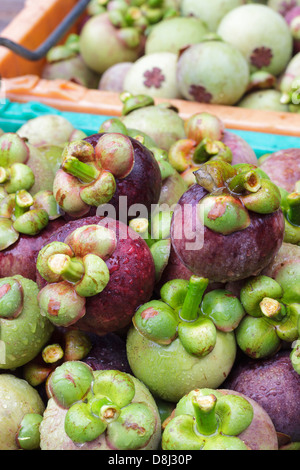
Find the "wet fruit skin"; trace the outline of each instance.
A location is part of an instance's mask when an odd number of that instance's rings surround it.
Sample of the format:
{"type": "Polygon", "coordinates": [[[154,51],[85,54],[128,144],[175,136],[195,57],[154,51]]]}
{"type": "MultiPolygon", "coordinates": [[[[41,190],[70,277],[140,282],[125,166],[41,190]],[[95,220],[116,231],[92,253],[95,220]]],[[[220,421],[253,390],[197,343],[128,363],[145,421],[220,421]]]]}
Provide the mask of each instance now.
{"type": "MultiPolygon", "coordinates": [[[[261,215],[251,212],[251,223],[248,228],[228,235],[221,235],[204,226],[204,245],[197,253],[194,249],[186,250],[186,238],[176,236],[176,226],[182,223],[180,211],[174,212],[171,228],[171,237],[174,250],[183,262],[194,274],[206,277],[212,281],[219,282],[225,282],[239,280],[259,273],[270,263],[279,250],[283,240],[284,232],[284,218],[281,210],[269,215],[261,215]]],[[[201,199],[209,193],[203,188],[196,184],[189,189],[182,197],[179,202],[179,206],[190,205],[193,216],[190,225],[193,237],[195,240],[196,216],[196,206],[201,199]]],[[[183,209],[183,225],[185,222],[183,209]]],[[[192,238],[188,243],[194,242],[192,238]]]]}
{"type": "Polygon", "coordinates": [[[126,352],[126,343],[124,339],[113,333],[109,333],[103,336],[91,335],[92,344],[92,348],[88,354],[88,355],[82,360],[94,370],[117,370],[131,374],[132,372],[127,359],[126,352]]]}
{"type": "Polygon", "coordinates": [[[65,221],[61,218],[49,222],[48,226],[38,235],[34,236],[21,235],[16,243],[3,251],[0,252],[0,277],[9,277],[18,274],[32,280],[36,280],[36,258],[38,253],[42,246],[53,233],[64,225],[65,221]]]}
{"type": "MultiPolygon", "coordinates": [[[[155,280],[155,270],[152,255],[145,241],[123,223],[118,221],[109,220],[115,225],[118,243],[116,249],[110,258],[106,261],[110,274],[110,280],[106,287],[101,293],[86,299],[86,313],[84,317],[71,327],[101,335],[123,329],[129,325],[133,314],[138,306],[150,299],[153,291],[155,280]]],[[[96,216],[69,222],[49,238],[47,243],[54,241],[64,242],[67,236],[77,228],[82,226],[94,224],[105,225],[105,219],[96,216]]],[[[37,282],[40,287],[44,286],[45,282],[37,272],[37,282]]]]}
{"type": "Polygon", "coordinates": [[[283,433],[291,437],[292,441],[299,441],[300,437],[300,412],[299,407],[300,377],[293,368],[290,359],[291,350],[285,350],[278,353],[271,358],[260,361],[244,358],[234,366],[224,385],[232,389],[245,394],[261,405],[269,415],[273,422],[277,432],[283,433]]]}
{"type": "MultiPolygon", "coordinates": [[[[137,203],[144,205],[149,212],[150,212],[152,204],[156,204],[159,200],[162,184],[159,167],[151,152],[135,139],[130,138],[134,148],[135,164],[130,174],[123,179],[116,179],[117,187],[115,194],[109,203],[115,207],[117,219],[120,215],[123,216],[122,221],[127,222],[124,218],[127,214],[119,214],[118,208],[119,206],[119,198],[125,196],[127,197],[127,208],[137,203]]],[[[96,134],[83,139],[95,147],[97,144],[99,139],[102,134],[96,134]]],[[[93,207],[88,215],[94,215],[95,209],[93,207]]]]}
{"type": "Polygon", "coordinates": [[[35,413],[42,414],[44,410],[44,405],[37,391],[24,380],[20,379],[9,373],[0,374],[0,395],[1,399],[0,408],[0,450],[19,450],[16,440],[16,435],[20,424],[25,414],[30,413],[35,413]]]}

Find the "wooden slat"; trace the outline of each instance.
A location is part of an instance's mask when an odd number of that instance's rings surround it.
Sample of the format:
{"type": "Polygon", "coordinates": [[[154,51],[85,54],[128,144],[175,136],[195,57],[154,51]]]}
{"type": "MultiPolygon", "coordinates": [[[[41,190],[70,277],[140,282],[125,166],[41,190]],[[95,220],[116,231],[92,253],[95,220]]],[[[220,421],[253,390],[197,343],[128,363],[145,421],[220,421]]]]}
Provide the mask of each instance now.
{"type": "MultiPolygon", "coordinates": [[[[120,116],[122,109],[122,104],[117,93],[89,89],[64,80],[55,80],[49,81],[42,79],[35,75],[30,75],[9,79],[4,79],[2,84],[7,98],[13,101],[21,102],[38,101],[63,111],[98,114],[109,116],[120,116]]],[[[168,102],[178,108],[180,116],[185,119],[194,114],[205,111],[219,116],[229,129],[245,130],[265,133],[300,137],[300,113],[286,113],[256,110],[224,106],[204,104],[182,100],[174,100],[156,99],[155,103],[168,102]]]]}

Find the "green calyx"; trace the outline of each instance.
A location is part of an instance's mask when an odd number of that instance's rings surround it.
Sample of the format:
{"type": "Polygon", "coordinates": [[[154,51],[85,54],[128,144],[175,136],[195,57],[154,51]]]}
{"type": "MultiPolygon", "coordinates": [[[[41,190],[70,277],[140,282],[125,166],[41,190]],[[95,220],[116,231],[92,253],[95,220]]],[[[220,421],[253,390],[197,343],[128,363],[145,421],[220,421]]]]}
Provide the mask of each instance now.
{"type": "MultiPolygon", "coordinates": [[[[171,176],[174,175],[175,171],[174,167],[172,165],[168,160],[168,153],[164,150],[157,147],[150,147],[149,149],[153,154],[154,157],[158,164],[160,170],[162,181],[171,176]]],[[[144,140],[142,136],[141,138],[144,140]]]]}
{"type": "Polygon", "coordinates": [[[95,148],[90,144],[83,140],[75,140],[66,146],[63,152],[61,170],[58,171],[54,180],[53,191],[58,205],[66,212],[76,215],[84,215],[88,210],[90,206],[98,206],[109,202],[115,193],[117,185],[116,179],[122,179],[129,175],[133,168],[134,164],[134,148],[128,136],[115,132],[108,132],[101,136],[95,148]]]}
{"type": "Polygon", "coordinates": [[[48,225],[49,220],[53,220],[61,216],[52,192],[48,191],[41,191],[34,196],[25,190],[20,190],[15,193],[9,194],[5,191],[2,195],[0,202],[0,251],[10,246],[18,240],[20,233],[31,236],[35,236],[48,225]]]}
{"type": "Polygon", "coordinates": [[[197,206],[198,216],[204,226],[214,231],[224,235],[228,235],[237,231],[246,229],[251,223],[250,217],[248,212],[240,201],[229,194],[214,195],[212,194],[203,198],[197,206]]]}
{"type": "Polygon", "coordinates": [[[300,304],[296,303],[286,303],[283,290],[279,283],[273,279],[262,275],[248,281],[241,290],[240,299],[243,306],[247,314],[240,323],[236,331],[237,342],[240,348],[249,356],[255,358],[261,358],[270,356],[279,350],[283,341],[291,343],[298,339],[298,331],[297,327],[299,319],[300,309],[300,304]]]}
{"type": "Polygon", "coordinates": [[[47,62],[52,63],[61,61],[69,59],[76,56],[80,52],[79,45],[79,36],[76,34],[70,34],[64,44],[56,46],[50,49],[46,56],[47,62]]]}
{"type": "Polygon", "coordinates": [[[35,181],[35,177],[33,172],[30,167],[25,164],[21,163],[15,163],[8,168],[0,167],[0,184],[3,184],[4,189],[6,190],[8,194],[15,193],[20,190],[30,190],[33,185],[35,181]]]}
{"type": "Polygon", "coordinates": [[[124,116],[137,109],[143,108],[149,106],[151,106],[155,104],[153,98],[146,95],[132,95],[131,93],[127,92],[122,92],[120,95],[120,99],[123,104],[122,111],[122,115],[124,116]]]}
{"type": "Polygon", "coordinates": [[[206,138],[199,143],[194,150],[193,156],[193,160],[196,164],[200,164],[204,163],[208,161],[216,161],[220,160],[231,164],[232,160],[232,153],[229,147],[224,144],[223,142],[219,141],[214,141],[208,138],[206,138]]]}
{"type": "Polygon", "coordinates": [[[290,193],[280,187],[281,197],[281,207],[286,219],[288,224],[293,226],[294,230],[297,230],[300,226],[300,192],[296,191],[292,193],[290,193]]]}
{"type": "Polygon", "coordinates": [[[215,289],[205,294],[203,301],[201,304],[201,314],[206,317],[211,319],[220,331],[228,332],[236,329],[242,319],[245,315],[245,311],[243,306],[239,299],[229,291],[224,289],[215,289]]]}
{"type": "Polygon", "coordinates": [[[110,275],[105,260],[109,258],[116,248],[116,236],[110,229],[96,225],[89,225],[78,228],[67,237],[66,243],[58,242],[52,242],[41,249],[37,258],[37,268],[40,274],[48,283],[39,293],[39,303],[43,313],[54,323],[58,325],[68,326],[74,323],[85,314],[85,298],[95,296],[104,290],[110,279],[110,275]]]}
{"type": "Polygon", "coordinates": [[[281,194],[279,188],[257,168],[247,164],[241,164],[233,166],[225,161],[210,161],[202,164],[198,170],[194,172],[197,183],[207,190],[210,194],[203,198],[198,205],[198,215],[204,226],[224,235],[228,235],[234,232],[245,229],[250,225],[251,221],[248,211],[255,212],[261,214],[270,214],[280,209],[281,199],[281,194]]]}
{"type": "Polygon", "coordinates": [[[0,280],[0,318],[9,319],[14,319],[18,317],[21,313],[23,308],[23,291],[22,286],[17,279],[10,278],[0,280]]]}
{"type": "Polygon", "coordinates": [[[217,327],[212,319],[201,313],[201,304],[204,293],[208,285],[208,280],[203,278],[192,276],[189,281],[178,279],[167,282],[161,289],[161,299],[148,302],[139,308],[133,318],[133,324],[137,331],[150,341],[164,346],[169,345],[178,337],[185,350],[190,354],[199,357],[204,357],[212,351],[216,343],[217,333],[217,327]]]}
{"type": "Polygon", "coordinates": [[[233,394],[224,394],[217,390],[205,389],[198,389],[192,391],[181,399],[176,406],[174,416],[169,422],[163,431],[162,440],[162,446],[163,450],[208,450],[214,448],[216,443],[218,449],[231,450],[248,450],[247,446],[239,439],[239,435],[249,427],[252,422],[254,413],[252,405],[244,398],[233,394]]]}
{"type": "Polygon", "coordinates": [[[48,387],[50,395],[57,403],[57,404],[63,408],[69,409],[74,403],[84,399],[91,389],[93,380],[93,372],[91,368],[85,364],[79,361],[69,361],[56,368],[49,378],[48,387]]]}
{"type": "Polygon", "coordinates": [[[146,403],[133,401],[135,397],[136,391],[134,380],[126,373],[114,370],[92,371],[89,366],[78,361],[71,361],[63,364],[52,373],[49,380],[49,387],[52,398],[61,406],[67,409],[65,420],[65,431],[73,442],[81,444],[92,441],[98,438],[104,433],[113,447],[122,450],[141,448],[148,442],[155,430],[155,418],[150,408],[146,403]]]}
{"type": "Polygon", "coordinates": [[[41,423],[43,418],[41,415],[34,413],[27,413],[23,418],[17,433],[16,440],[21,450],[39,450],[40,446],[40,436],[39,427],[41,423]]]}
{"type": "MultiPolygon", "coordinates": [[[[291,363],[295,371],[300,375],[300,344],[299,340],[295,342],[292,352],[291,351],[290,357],[291,363]]],[[[299,331],[300,329],[300,320],[299,322],[299,331]]],[[[300,333],[299,336],[300,338],[300,333]]]]}

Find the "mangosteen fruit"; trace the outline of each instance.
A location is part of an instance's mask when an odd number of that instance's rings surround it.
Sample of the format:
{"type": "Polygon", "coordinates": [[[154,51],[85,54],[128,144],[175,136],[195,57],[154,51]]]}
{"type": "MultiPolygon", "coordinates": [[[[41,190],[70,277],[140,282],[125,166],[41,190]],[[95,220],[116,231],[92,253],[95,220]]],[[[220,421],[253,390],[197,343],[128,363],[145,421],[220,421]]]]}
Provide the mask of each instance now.
{"type": "Polygon", "coordinates": [[[156,98],[165,98],[174,99],[182,97],[179,91],[176,75],[177,61],[177,54],[173,52],[161,51],[145,55],[136,60],[125,76],[123,86],[123,90],[133,94],[146,94],[151,97],[156,98]]]}
{"type": "Polygon", "coordinates": [[[234,330],[244,316],[244,310],[238,299],[231,294],[223,290],[215,290],[203,295],[209,283],[208,279],[192,276],[189,280],[175,279],[163,285],[160,291],[160,300],[151,300],[140,307],[133,317],[133,323],[127,335],[127,355],[129,364],[135,376],[145,384],[154,395],[169,402],[176,402],[193,388],[202,387],[218,387],[225,379],[231,369],[236,357],[236,346],[234,330]]]}
{"type": "Polygon", "coordinates": [[[292,57],[284,71],[279,80],[278,87],[281,93],[282,93],[281,102],[288,105],[291,112],[298,112],[299,106],[299,87],[300,65],[300,51],[292,57]]]}
{"type": "Polygon", "coordinates": [[[213,0],[208,3],[204,0],[181,0],[181,14],[185,17],[194,16],[201,19],[207,25],[208,29],[212,32],[216,32],[218,26],[222,18],[230,11],[245,3],[245,0],[227,0],[225,3],[221,0],[213,0]]]}
{"type": "Polygon", "coordinates": [[[37,391],[24,380],[17,377],[9,373],[0,374],[0,450],[34,450],[39,449],[39,426],[45,408],[42,400],[37,391]]]}
{"type": "Polygon", "coordinates": [[[246,355],[255,359],[261,359],[273,356],[284,346],[288,344],[292,345],[299,337],[298,324],[300,316],[300,304],[292,292],[283,289],[280,283],[270,277],[264,275],[260,275],[249,279],[241,289],[240,294],[240,300],[247,314],[241,321],[236,330],[236,336],[237,344],[246,355]]]}
{"type": "Polygon", "coordinates": [[[203,163],[207,161],[222,160],[233,165],[242,163],[246,163],[258,166],[258,159],[252,147],[241,137],[235,133],[225,130],[224,124],[218,117],[206,112],[202,112],[193,115],[185,121],[185,128],[186,138],[177,140],[170,148],[168,154],[168,159],[171,164],[181,175],[188,186],[192,186],[196,182],[195,173],[203,163]]]}
{"type": "Polygon", "coordinates": [[[84,61],[81,55],[76,55],[76,56],[61,60],[53,62],[47,62],[43,69],[41,76],[43,79],[50,80],[62,79],[70,81],[78,84],[84,87],[92,89],[96,89],[99,82],[100,76],[88,67],[84,61]]]}
{"type": "Polygon", "coordinates": [[[116,64],[115,64],[108,68],[102,75],[98,85],[99,90],[120,93],[124,90],[124,80],[126,75],[134,63],[130,62],[121,62],[116,64]]]}
{"type": "Polygon", "coordinates": [[[217,33],[223,40],[237,48],[243,54],[249,65],[251,72],[262,70],[270,72],[275,76],[279,76],[285,69],[292,57],[293,47],[293,42],[292,35],[285,19],[277,12],[265,5],[255,4],[248,4],[237,7],[225,15],[218,26],[217,33]]]}
{"type": "Polygon", "coordinates": [[[86,364],[79,361],[72,361],[64,363],[49,376],[48,387],[49,400],[40,427],[40,450],[157,450],[161,437],[161,420],[156,404],[152,396],[144,384],[131,375],[117,370],[94,371],[86,364]]]}
{"type": "Polygon", "coordinates": [[[127,129],[134,129],[143,133],[150,137],[158,148],[168,151],[172,144],[179,139],[185,138],[184,123],[183,119],[179,115],[178,110],[167,104],[155,105],[153,99],[147,96],[132,95],[128,93],[121,94],[123,105],[121,120],[127,129]]]}
{"type": "MultiPolygon", "coordinates": [[[[18,274],[34,281],[36,280],[36,256],[43,245],[51,234],[64,225],[65,221],[60,217],[51,220],[52,216],[50,211],[52,206],[47,205],[47,201],[53,202],[53,193],[41,192],[34,198],[27,194],[25,199],[29,201],[30,207],[25,207],[23,212],[16,220],[10,219],[14,214],[15,201],[11,201],[12,205],[8,215],[0,217],[0,237],[1,241],[0,260],[0,277],[6,277],[13,276],[18,274]]],[[[5,203],[9,199],[8,197],[1,201],[2,211],[5,203]]]]}
{"type": "Polygon", "coordinates": [[[262,406],[246,395],[229,389],[223,389],[200,388],[191,391],[179,400],[170,418],[163,424],[162,449],[171,451],[194,450],[278,450],[278,444],[277,435],[273,424],[269,416],[262,406]]]}
{"type": "Polygon", "coordinates": [[[49,144],[54,145],[65,144],[70,138],[74,130],[74,126],[65,118],[59,115],[44,114],[29,120],[18,129],[17,134],[27,142],[36,147],[49,144]]]}
{"type": "Polygon", "coordinates": [[[283,242],[278,253],[272,261],[261,273],[267,276],[271,277],[281,285],[285,295],[286,300],[290,303],[299,303],[300,301],[300,247],[290,243],[283,242]]]}
{"type": "Polygon", "coordinates": [[[53,186],[53,193],[57,203],[65,214],[76,219],[85,216],[94,215],[99,207],[109,203],[114,209],[116,218],[122,216],[125,224],[129,215],[131,206],[138,205],[146,210],[150,211],[152,205],[158,202],[162,185],[160,169],[152,153],[142,144],[136,140],[123,134],[110,132],[102,134],[95,134],[84,139],[74,141],[67,145],[63,152],[63,159],[61,167],[56,174],[53,186]],[[126,198],[126,206],[123,211],[121,202],[126,198]]]}
{"type": "Polygon", "coordinates": [[[241,280],[259,274],[273,259],[280,249],[284,236],[284,217],[280,207],[281,195],[277,186],[268,179],[255,167],[250,167],[246,164],[232,165],[223,161],[211,161],[203,164],[195,173],[197,181],[181,198],[174,212],[171,227],[171,241],[177,255],[188,269],[198,276],[203,276],[214,282],[225,282],[241,280]]]}
{"type": "Polygon", "coordinates": [[[208,28],[200,18],[192,17],[193,16],[187,17],[180,16],[180,17],[169,18],[159,22],[152,28],[147,36],[145,44],[145,55],[161,52],[170,52],[176,54],[180,53],[180,50],[192,44],[201,42],[209,32],[208,28]]]}
{"type": "Polygon", "coordinates": [[[39,253],[37,259],[37,281],[40,288],[39,301],[42,313],[48,317],[56,326],[73,327],[100,335],[120,330],[129,326],[133,315],[138,306],[149,300],[153,291],[155,280],[155,269],[152,255],[145,241],[135,232],[124,223],[110,218],[90,217],[69,222],[53,234],[39,253]]]}
{"type": "Polygon", "coordinates": [[[234,105],[240,100],[246,91],[250,78],[248,62],[238,48],[228,42],[221,40],[208,40],[190,46],[183,50],[179,57],[177,64],[177,79],[179,91],[185,99],[197,102],[224,105],[234,105]]]}
{"type": "Polygon", "coordinates": [[[271,89],[266,90],[262,90],[254,91],[246,95],[237,105],[242,108],[252,109],[256,109],[268,111],[283,112],[289,112],[289,108],[287,104],[281,102],[281,98],[282,94],[279,90],[271,89]]]}
{"type": "Polygon", "coordinates": [[[53,329],[53,325],[46,318],[41,315],[37,297],[39,291],[36,283],[19,275],[1,278],[0,283],[0,323],[1,335],[0,348],[1,352],[0,365],[0,369],[14,369],[23,365],[33,359],[39,352],[51,336],[53,329]]]}
{"type": "Polygon", "coordinates": [[[138,59],[143,51],[143,43],[142,36],[139,29],[134,27],[118,27],[113,24],[107,12],[89,18],[85,23],[80,33],[79,48],[81,56],[88,67],[99,74],[103,74],[108,68],[117,63],[122,62],[133,62],[138,59]]]}
{"type": "Polygon", "coordinates": [[[300,391],[300,376],[293,368],[290,358],[291,350],[282,350],[272,357],[261,360],[257,360],[245,357],[240,361],[235,364],[229,376],[223,385],[244,394],[256,401],[269,415],[278,433],[282,433],[290,437],[292,441],[300,441],[300,419],[298,403],[298,399],[300,391]]]}

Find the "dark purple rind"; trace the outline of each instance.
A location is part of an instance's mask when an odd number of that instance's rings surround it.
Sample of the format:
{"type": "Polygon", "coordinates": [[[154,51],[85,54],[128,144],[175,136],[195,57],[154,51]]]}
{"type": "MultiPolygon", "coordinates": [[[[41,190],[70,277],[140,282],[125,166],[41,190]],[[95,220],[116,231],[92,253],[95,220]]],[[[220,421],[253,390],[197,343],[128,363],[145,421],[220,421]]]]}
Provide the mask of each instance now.
{"type": "Polygon", "coordinates": [[[251,398],[261,405],[269,415],[275,427],[276,431],[287,435],[291,437],[292,441],[300,441],[300,409],[299,405],[300,389],[300,376],[293,368],[290,358],[291,350],[282,350],[272,357],[264,360],[255,360],[248,358],[244,358],[235,364],[223,386],[244,394],[251,398]]]}
{"type": "Polygon", "coordinates": [[[64,225],[66,221],[62,218],[60,218],[49,222],[48,226],[37,235],[35,236],[30,236],[21,234],[18,240],[13,245],[2,251],[0,251],[0,278],[16,275],[20,275],[34,281],[36,280],[36,257],[39,251],[53,233],[64,225]]]}
{"type": "MultiPolygon", "coordinates": [[[[120,221],[109,221],[115,226],[118,243],[115,251],[106,262],[110,273],[110,279],[106,287],[100,294],[86,299],[86,313],[84,317],[71,327],[101,335],[120,330],[129,326],[133,315],[138,307],[149,300],[153,292],[155,281],[155,269],[152,255],[145,241],[132,230],[120,221]]],[[[64,242],[67,236],[79,227],[94,224],[105,225],[108,219],[97,217],[90,217],[67,223],[50,238],[47,243],[55,241],[64,242]]],[[[37,282],[40,288],[47,284],[37,272],[37,282]]]]}
{"type": "MultiPolygon", "coordinates": [[[[135,162],[132,170],[128,176],[123,179],[116,179],[117,188],[113,198],[108,202],[116,209],[116,218],[127,224],[129,219],[138,217],[140,214],[128,216],[128,210],[135,204],[140,204],[146,209],[149,216],[151,212],[151,204],[156,205],[159,201],[162,185],[161,173],[157,162],[154,157],[152,152],[135,139],[129,137],[133,145],[135,162]],[[119,199],[126,196],[125,212],[118,210],[124,206],[123,201],[119,199]]],[[[96,147],[99,139],[103,133],[99,133],[83,139],[96,147]]],[[[91,207],[90,212],[84,217],[96,215],[97,208],[91,207]]],[[[72,218],[66,216],[69,220],[72,218]]]]}
{"type": "Polygon", "coordinates": [[[91,340],[93,345],[88,355],[82,360],[94,370],[118,370],[127,373],[132,374],[132,372],[127,359],[126,348],[126,341],[114,333],[108,333],[107,335],[101,336],[92,335],[91,340]]]}
{"type": "Polygon", "coordinates": [[[248,228],[225,236],[202,226],[197,216],[196,206],[201,199],[209,193],[196,183],[181,198],[174,213],[171,225],[171,238],[173,247],[177,255],[186,267],[196,275],[205,277],[212,281],[219,282],[226,282],[244,279],[253,275],[258,275],[273,259],[278,252],[283,242],[285,228],[284,223],[284,216],[280,210],[268,215],[261,215],[249,211],[251,222],[248,228]],[[187,243],[194,243],[196,239],[196,228],[198,232],[204,229],[204,242],[202,248],[188,250],[187,243]],[[180,227],[185,224],[189,227],[189,232],[182,230],[183,237],[179,237],[180,227]],[[190,210],[185,209],[190,206],[190,210]]]}

